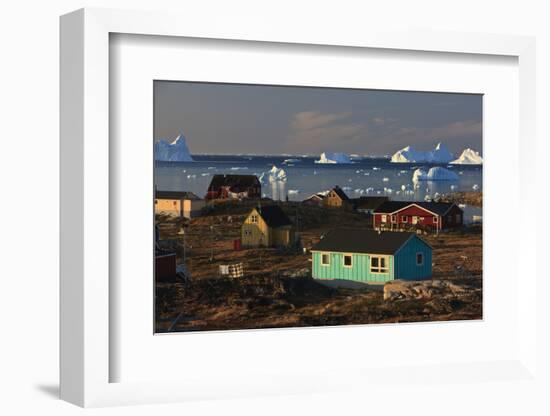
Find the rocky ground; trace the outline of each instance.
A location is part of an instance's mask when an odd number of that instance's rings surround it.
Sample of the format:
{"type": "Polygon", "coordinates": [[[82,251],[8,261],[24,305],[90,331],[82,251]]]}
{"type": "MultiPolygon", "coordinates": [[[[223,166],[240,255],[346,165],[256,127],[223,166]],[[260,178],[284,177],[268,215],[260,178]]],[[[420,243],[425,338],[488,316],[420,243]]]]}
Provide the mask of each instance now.
{"type": "MultiPolygon", "coordinates": [[[[233,240],[239,238],[241,222],[252,205],[235,203],[216,206],[205,216],[194,219],[185,224],[185,253],[192,278],[190,282],[158,283],[156,293],[156,324],[158,332],[331,325],[472,319],[482,318],[482,227],[467,227],[455,232],[423,236],[434,249],[434,280],[418,283],[393,282],[384,286],[370,286],[359,289],[348,289],[328,287],[310,278],[310,254],[299,250],[257,249],[233,250],[233,240]],[[218,275],[219,264],[243,263],[245,274],[244,278],[232,279],[218,275]]],[[[322,234],[334,226],[370,227],[370,223],[363,214],[343,210],[308,207],[295,203],[284,203],[283,208],[299,227],[303,246],[307,248],[317,242],[322,234]]],[[[174,235],[179,226],[164,220],[161,229],[164,244],[171,245],[183,257],[182,238],[174,235]]]]}
{"type": "Polygon", "coordinates": [[[440,200],[443,202],[453,202],[457,204],[464,204],[473,206],[478,207],[482,207],[483,196],[482,192],[468,191],[470,192],[454,192],[441,196],[440,200]]]}

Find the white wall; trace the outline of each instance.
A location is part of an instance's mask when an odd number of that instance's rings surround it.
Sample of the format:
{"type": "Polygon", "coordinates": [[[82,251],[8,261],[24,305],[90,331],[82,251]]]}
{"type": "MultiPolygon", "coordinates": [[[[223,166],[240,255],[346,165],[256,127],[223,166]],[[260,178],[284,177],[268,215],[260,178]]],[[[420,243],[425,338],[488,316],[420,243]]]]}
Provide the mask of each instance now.
{"type": "MultiPolygon", "coordinates": [[[[544,1],[480,1],[464,0],[457,2],[400,0],[388,2],[374,1],[237,1],[202,2],[196,1],[90,0],[86,2],[62,0],[3,1],[0,16],[1,46],[0,75],[0,121],[1,133],[0,162],[2,194],[1,212],[2,248],[0,258],[2,337],[0,352],[0,412],[4,414],[34,413],[47,414],[71,414],[80,410],[56,400],[58,368],[58,176],[58,16],[84,6],[148,9],[178,9],[189,13],[189,19],[202,19],[208,25],[212,14],[238,22],[245,15],[260,23],[269,20],[280,21],[282,31],[286,25],[322,25],[329,30],[356,30],[358,34],[365,25],[382,24],[410,27],[431,27],[435,29],[533,35],[538,36],[538,121],[539,135],[546,138],[545,149],[537,152],[539,167],[548,148],[549,129],[546,120],[550,115],[550,27],[544,1]],[[28,200],[29,204],[17,204],[17,212],[9,201],[28,200]]],[[[154,410],[148,407],[99,410],[101,414],[147,414],[153,411],[169,414],[256,414],[259,408],[265,414],[304,412],[308,414],[341,414],[366,408],[364,400],[345,396],[345,391],[331,396],[289,398],[169,405],[154,410]]],[[[505,383],[496,388],[502,389],[502,401],[474,404],[484,396],[467,390],[466,386],[456,386],[457,400],[450,403],[438,403],[438,385],[426,397],[421,394],[418,403],[428,412],[432,405],[445,409],[445,414],[466,414],[471,407],[477,415],[485,412],[537,414],[543,410],[531,408],[533,402],[520,402],[505,383]],[[468,401],[459,396],[467,393],[468,401]]],[[[377,403],[390,414],[412,408],[411,398],[392,398],[390,394],[377,403]]],[[[548,313],[548,307],[541,306],[541,313],[548,313]]],[[[548,294],[548,285],[539,292],[548,294]]]]}

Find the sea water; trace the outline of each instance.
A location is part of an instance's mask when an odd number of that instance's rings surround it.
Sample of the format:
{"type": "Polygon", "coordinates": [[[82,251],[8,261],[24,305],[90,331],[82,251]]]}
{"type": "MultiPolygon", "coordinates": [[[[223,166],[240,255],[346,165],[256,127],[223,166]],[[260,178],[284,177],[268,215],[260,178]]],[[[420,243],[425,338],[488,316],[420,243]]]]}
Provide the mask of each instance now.
{"type": "MultiPolygon", "coordinates": [[[[193,155],[194,162],[155,162],[155,182],[157,189],[167,191],[189,191],[203,198],[214,174],[251,174],[260,177],[263,172],[262,191],[263,196],[278,200],[301,201],[316,193],[330,189],[337,185],[341,187],[351,199],[363,196],[388,196],[391,200],[421,201],[451,192],[462,191],[482,191],[482,167],[477,165],[442,165],[407,163],[391,163],[388,158],[355,158],[351,164],[315,164],[317,158],[309,156],[197,155],[193,155]],[[455,181],[422,181],[415,184],[412,180],[413,173],[418,167],[427,170],[434,166],[442,166],[456,173],[459,179],[455,181]],[[269,182],[269,172],[273,166],[284,169],[287,181],[269,182]]],[[[481,208],[465,206],[465,221],[470,222],[474,215],[481,216],[481,208]]]]}

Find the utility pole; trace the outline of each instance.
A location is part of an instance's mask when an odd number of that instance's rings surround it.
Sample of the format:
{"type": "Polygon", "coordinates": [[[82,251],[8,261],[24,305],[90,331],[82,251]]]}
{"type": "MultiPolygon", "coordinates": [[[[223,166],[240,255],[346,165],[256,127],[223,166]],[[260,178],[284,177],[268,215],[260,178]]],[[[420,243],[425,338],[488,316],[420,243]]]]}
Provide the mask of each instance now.
{"type": "Polygon", "coordinates": [[[183,262],[186,263],[186,250],[185,235],[185,231],[183,227],[180,227],[180,229],[177,234],[182,237],[183,255],[183,262]]]}

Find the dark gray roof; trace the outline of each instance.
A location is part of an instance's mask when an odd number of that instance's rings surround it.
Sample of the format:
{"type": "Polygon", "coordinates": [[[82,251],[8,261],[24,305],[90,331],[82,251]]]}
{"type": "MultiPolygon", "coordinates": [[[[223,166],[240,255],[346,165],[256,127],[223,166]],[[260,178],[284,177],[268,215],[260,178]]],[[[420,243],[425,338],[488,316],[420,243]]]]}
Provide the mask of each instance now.
{"type": "Polygon", "coordinates": [[[355,207],[361,209],[375,209],[379,207],[383,203],[390,199],[386,196],[364,196],[359,198],[352,200],[355,207]]]}
{"type": "Polygon", "coordinates": [[[350,200],[349,199],[349,198],[346,194],[339,186],[335,186],[332,190],[344,201],[350,200]]]}
{"type": "Polygon", "coordinates": [[[191,192],[185,191],[157,191],[159,190],[155,191],[155,198],[160,199],[192,199],[196,200],[200,199],[198,196],[191,192]]]}
{"type": "Polygon", "coordinates": [[[225,186],[241,188],[253,187],[260,186],[260,182],[257,176],[252,175],[215,174],[212,179],[208,189],[208,191],[217,191],[220,187],[225,186]]]}
{"type": "Polygon", "coordinates": [[[352,228],[338,228],[331,231],[323,237],[319,243],[312,247],[312,250],[323,251],[380,254],[393,254],[402,247],[409,238],[416,235],[408,232],[381,232],[370,230],[364,230],[352,228]]]}
{"type": "Polygon", "coordinates": [[[266,206],[262,206],[257,208],[257,210],[268,226],[274,228],[283,226],[292,225],[291,221],[283,211],[280,206],[276,205],[270,205],[266,206]]]}
{"type": "Polygon", "coordinates": [[[375,210],[376,213],[391,213],[399,210],[411,204],[413,202],[407,201],[388,201],[384,202],[377,208],[375,210]]]}
{"type": "Polygon", "coordinates": [[[392,213],[400,210],[412,204],[414,204],[423,208],[438,215],[443,215],[455,204],[448,202],[427,202],[405,201],[386,201],[377,208],[375,210],[376,213],[392,213]]]}

